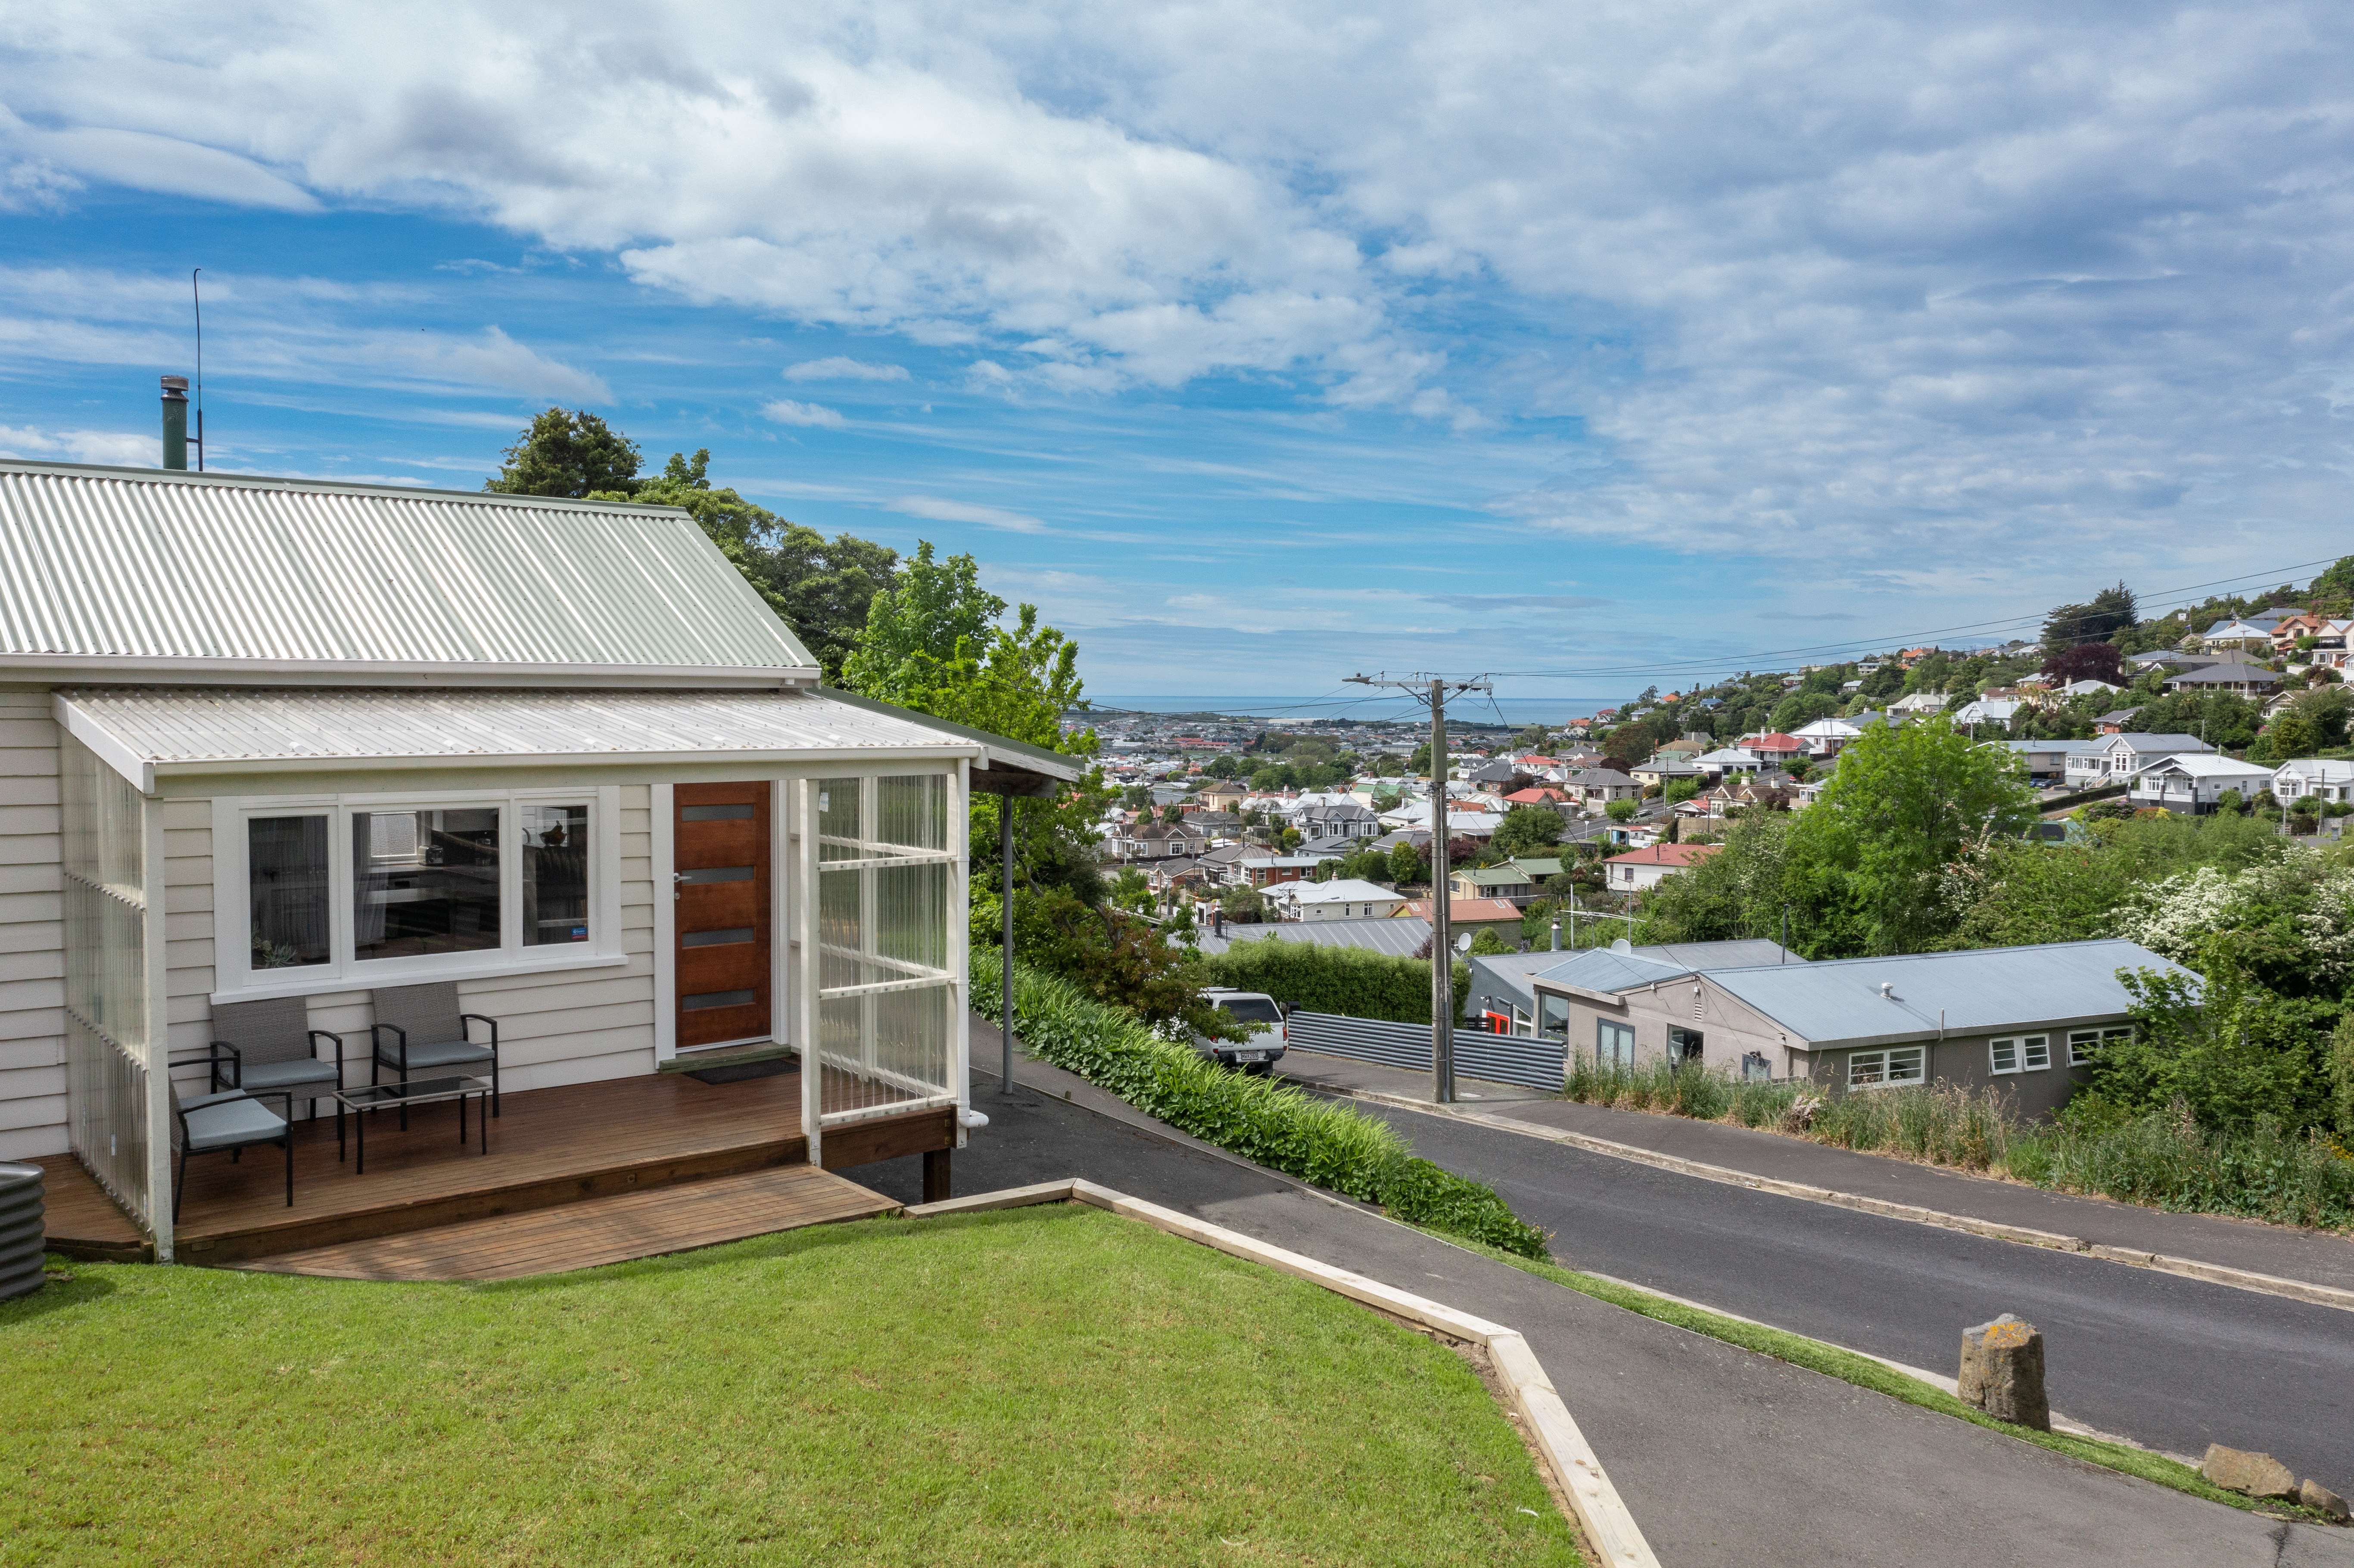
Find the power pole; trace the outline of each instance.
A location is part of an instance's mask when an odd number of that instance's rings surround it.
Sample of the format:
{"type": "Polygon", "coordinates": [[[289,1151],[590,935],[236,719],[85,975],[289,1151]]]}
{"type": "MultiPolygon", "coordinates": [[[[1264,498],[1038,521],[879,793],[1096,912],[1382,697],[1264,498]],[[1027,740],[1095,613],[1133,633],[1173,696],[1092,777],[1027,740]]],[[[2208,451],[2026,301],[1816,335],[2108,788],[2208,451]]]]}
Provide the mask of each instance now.
{"type": "Polygon", "coordinates": [[[1447,747],[1444,705],[1448,692],[1492,692],[1492,683],[1483,680],[1450,681],[1431,674],[1399,680],[1357,674],[1347,678],[1348,683],[1392,688],[1410,693],[1427,702],[1431,710],[1432,831],[1432,1053],[1435,1102],[1444,1104],[1455,1102],[1452,1028],[1454,1007],[1451,968],[1453,954],[1449,922],[1451,867],[1447,824],[1447,747]]]}

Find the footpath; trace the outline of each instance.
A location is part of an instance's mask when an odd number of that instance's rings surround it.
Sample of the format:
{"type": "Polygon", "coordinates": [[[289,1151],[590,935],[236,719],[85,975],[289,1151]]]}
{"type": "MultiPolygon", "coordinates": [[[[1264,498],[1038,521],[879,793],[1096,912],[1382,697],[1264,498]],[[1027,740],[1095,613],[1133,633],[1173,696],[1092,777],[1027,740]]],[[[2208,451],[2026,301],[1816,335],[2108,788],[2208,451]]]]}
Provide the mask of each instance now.
{"type": "MultiPolygon", "coordinates": [[[[2354,1532],[2287,1523],[2184,1496],[1615,1308],[1426,1234],[1181,1135],[1070,1074],[1020,1058],[1014,1095],[1002,1095],[992,1072],[974,1072],[973,1106],[992,1118],[955,1158],[955,1190],[962,1194],[1076,1176],[1200,1217],[1508,1326],[1523,1333],[1661,1562],[1674,1568],[1747,1568],[1788,1563],[1839,1568],[1901,1563],[1919,1568],[2051,1568],[2127,1563],[2157,1568],[2354,1563],[2354,1532]]],[[[918,1160],[861,1168],[860,1182],[911,1202],[921,1194],[918,1160]]],[[[995,1027],[974,1020],[974,1059],[994,1065],[995,1027]]]]}
{"type": "Polygon", "coordinates": [[[1428,1075],[1293,1050],[1280,1063],[1281,1075],[1307,1088],[1444,1114],[1691,1174],[1756,1184],[1873,1213],[2107,1258],[2354,1310],[2354,1242],[2339,1236],[2211,1215],[2171,1213],[2102,1198],[2052,1192],[2020,1184],[1815,1143],[1766,1131],[1566,1101],[1526,1088],[1458,1079],[1458,1103],[1451,1108],[1434,1105],[1428,1075]]]}

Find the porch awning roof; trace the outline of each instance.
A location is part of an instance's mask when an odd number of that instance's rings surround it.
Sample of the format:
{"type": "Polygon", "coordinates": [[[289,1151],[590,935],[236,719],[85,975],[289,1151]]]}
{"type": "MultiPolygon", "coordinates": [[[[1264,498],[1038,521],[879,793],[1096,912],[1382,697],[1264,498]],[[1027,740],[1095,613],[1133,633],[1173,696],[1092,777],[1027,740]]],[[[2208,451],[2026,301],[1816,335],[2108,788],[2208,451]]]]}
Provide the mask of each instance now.
{"type": "Polygon", "coordinates": [[[440,768],[470,763],[546,768],[598,760],[641,763],[707,761],[720,757],[748,761],[986,760],[984,742],[901,709],[805,692],[303,689],[113,687],[60,690],[54,699],[58,722],[145,792],[158,778],[215,773],[440,768]]]}

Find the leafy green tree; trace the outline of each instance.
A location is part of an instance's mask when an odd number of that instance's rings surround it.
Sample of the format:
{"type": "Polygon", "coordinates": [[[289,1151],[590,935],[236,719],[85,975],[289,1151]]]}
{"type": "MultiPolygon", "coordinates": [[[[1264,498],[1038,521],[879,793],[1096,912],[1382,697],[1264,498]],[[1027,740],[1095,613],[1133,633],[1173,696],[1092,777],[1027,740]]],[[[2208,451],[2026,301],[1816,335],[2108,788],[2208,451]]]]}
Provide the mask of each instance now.
{"type": "Polygon", "coordinates": [[[1161,808],[1161,819],[1162,822],[1172,825],[1182,823],[1185,813],[1181,803],[1172,802],[1161,808]]]}
{"type": "Polygon", "coordinates": [[[1150,805],[1152,798],[1152,790],[1149,785],[1140,783],[1127,787],[1122,792],[1121,803],[1127,810],[1140,810],[1150,805]]]}
{"type": "Polygon", "coordinates": [[[1837,715],[1842,705],[1835,693],[1799,691],[1786,698],[1773,709],[1768,722],[1771,731],[1788,734],[1808,724],[1837,715]]]}
{"type": "Polygon", "coordinates": [[[1606,816],[1615,822],[1623,823],[1632,821],[1639,812],[1639,802],[1633,800],[1618,800],[1608,802],[1605,808],[1606,816]]]}
{"type": "Polygon", "coordinates": [[[2113,588],[2099,591],[2088,604],[2059,606],[2048,615],[2043,634],[2043,647],[2048,653],[2055,654],[2073,646],[2107,641],[2120,631],[2131,628],[2138,619],[2137,606],[2132,591],[2121,581],[2113,588]]]}
{"type": "MultiPolygon", "coordinates": [[[[1642,897],[1635,939],[1645,944],[1780,938],[1783,909],[1795,901],[1787,862],[1793,819],[1787,814],[1754,812],[1730,822],[1721,850],[1696,862],[1689,870],[1665,878],[1642,897]]],[[[1811,938],[1812,900],[1804,898],[1793,913],[1792,947],[1817,956],[1811,938]]]]}
{"type": "Polygon", "coordinates": [[[504,452],[505,461],[497,476],[484,482],[484,491],[514,494],[584,498],[599,493],[625,495],[635,492],[642,456],[638,447],[594,414],[552,407],[534,418],[532,423],[504,452]]]}
{"type": "Polygon", "coordinates": [[[1814,901],[1842,924],[1861,950],[1882,953],[1919,952],[1945,935],[1945,908],[1936,895],[1939,874],[1969,848],[2000,836],[2017,836],[2034,818],[2033,795],[2020,758],[2009,750],[1978,746],[1944,723],[1929,720],[1897,728],[1876,723],[1845,748],[1839,767],[1818,800],[1797,821],[1789,855],[1819,889],[1814,901]]]}
{"type": "Polygon", "coordinates": [[[2312,721],[2293,706],[2275,717],[2265,732],[2271,742],[2271,747],[2277,759],[2285,760],[2311,757],[2318,746],[2312,721]]]}
{"type": "Polygon", "coordinates": [[[1469,956],[1499,956],[1511,954],[1520,950],[1502,938],[1491,928],[1483,927],[1477,934],[1468,950],[1469,956]]]}
{"type": "Polygon", "coordinates": [[[975,657],[988,645],[992,627],[1008,605],[979,585],[977,561],[970,553],[936,561],[932,544],[923,540],[889,593],[875,598],[859,644],[843,664],[844,684],[862,694],[908,706],[910,695],[933,690],[941,670],[959,658],[975,657]]]}
{"type": "Polygon", "coordinates": [[[1513,807],[1505,813],[1490,841],[1500,860],[1540,853],[1558,843],[1564,829],[1562,816],[1549,806],[1524,805],[1513,807]]]}
{"type": "Polygon", "coordinates": [[[1662,797],[1667,802],[1673,804],[1696,799],[1702,790],[1701,781],[1696,779],[1686,778],[1669,780],[1663,789],[1662,797]]]}
{"type": "Polygon", "coordinates": [[[1392,847],[1387,855],[1389,879],[1394,885],[1421,882],[1427,874],[1427,858],[1409,842],[1402,841],[1392,847]]]}

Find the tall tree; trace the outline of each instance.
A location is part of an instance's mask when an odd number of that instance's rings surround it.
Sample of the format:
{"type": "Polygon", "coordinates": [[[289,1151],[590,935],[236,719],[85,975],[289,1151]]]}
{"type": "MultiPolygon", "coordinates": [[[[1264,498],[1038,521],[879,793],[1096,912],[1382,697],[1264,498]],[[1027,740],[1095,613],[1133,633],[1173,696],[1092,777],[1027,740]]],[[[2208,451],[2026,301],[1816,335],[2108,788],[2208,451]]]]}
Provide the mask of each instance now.
{"type": "Polygon", "coordinates": [[[2120,631],[2133,627],[2139,617],[2134,593],[2121,581],[2114,587],[2101,590],[2086,604],[2059,606],[2048,614],[2043,634],[2043,644],[2047,653],[2056,653],[2064,649],[2084,643],[2107,641],[2120,631]]]}
{"type": "MultiPolygon", "coordinates": [[[[938,686],[943,670],[960,658],[985,659],[992,626],[1007,607],[1005,601],[980,587],[976,559],[969,554],[936,561],[933,545],[923,540],[889,593],[876,597],[856,649],[844,662],[843,681],[851,690],[905,706],[920,706],[920,698],[938,686]]],[[[1017,740],[1030,736],[1000,729],[1017,740]]],[[[939,716],[974,723],[943,712],[939,716]]]]}
{"type": "Polygon", "coordinates": [[[2021,832],[2034,818],[2033,796],[2020,758],[2008,749],[1979,746],[1939,719],[1926,719],[1899,729],[1876,722],[1845,749],[1829,784],[1795,823],[1789,849],[1793,868],[1812,881],[1815,900],[1864,951],[1882,953],[1918,952],[1943,936],[1946,906],[1935,885],[1942,872],[1969,848],[2021,832]]]}
{"type": "Polygon", "coordinates": [[[639,448],[592,413],[552,408],[538,415],[506,451],[500,473],[484,483],[484,491],[506,493],[582,498],[597,493],[629,495],[636,490],[642,459],[639,448]]]}

